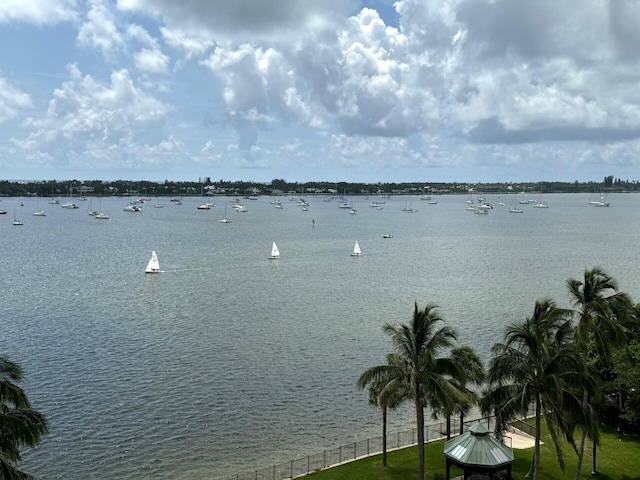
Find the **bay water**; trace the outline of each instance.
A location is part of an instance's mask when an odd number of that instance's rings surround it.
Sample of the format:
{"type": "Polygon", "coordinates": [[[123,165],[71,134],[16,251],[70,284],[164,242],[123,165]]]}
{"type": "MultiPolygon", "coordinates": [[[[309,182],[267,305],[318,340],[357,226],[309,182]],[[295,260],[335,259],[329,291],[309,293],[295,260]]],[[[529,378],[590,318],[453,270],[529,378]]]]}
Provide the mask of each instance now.
{"type": "MultiPolygon", "coordinates": [[[[184,198],[181,206],[164,199],[151,199],[138,214],[122,211],[128,199],[116,197],[79,202],[78,210],[67,210],[41,199],[1,199],[0,208],[10,212],[0,217],[0,353],[23,365],[25,376],[24,387],[34,407],[47,416],[51,431],[39,447],[26,453],[20,467],[42,480],[104,478],[135,479],[223,479],[380,434],[380,412],[369,405],[367,393],[357,389],[356,380],[366,368],[383,362],[392,345],[381,329],[385,322],[402,323],[411,320],[415,301],[420,308],[435,302],[444,318],[458,332],[458,343],[471,346],[487,361],[493,344],[501,340],[505,326],[530,316],[535,300],[547,297],[568,308],[567,278],[580,278],[586,269],[602,266],[636,302],[639,293],[640,197],[634,193],[609,195],[610,208],[593,207],[585,194],[547,195],[542,198],[551,208],[541,209],[523,204],[523,214],[509,214],[510,196],[488,198],[495,208],[486,216],[468,212],[462,196],[437,196],[433,205],[417,197],[349,197],[357,215],[324,197],[308,197],[308,212],[282,197],[284,208],[277,210],[268,197],[241,201],[249,211],[236,213],[228,197],[214,198],[212,210],[197,210],[202,198],[184,198]],[[157,251],[163,274],[143,274],[152,250],[157,251]],[[100,221],[88,215],[89,205],[99,208],[111,217],[100,221]],[[282,252],[279,260],[268,260],[273,240],[282,252]],[[357,239],[364,254],[358,258],[349,256],[357,239]],[[220,223],[225,207],[233,223],[220,223]],[[368,206],[373,200],[384,201],[381,210],[368,206]],[[24,226],[11,225],[14,210],[24,226]],[[32,212],[45,209],[47,217],[34,217],[32,212]]],[[[390,431],[414,427],[411,407],[390,413],[390,431]]]]}

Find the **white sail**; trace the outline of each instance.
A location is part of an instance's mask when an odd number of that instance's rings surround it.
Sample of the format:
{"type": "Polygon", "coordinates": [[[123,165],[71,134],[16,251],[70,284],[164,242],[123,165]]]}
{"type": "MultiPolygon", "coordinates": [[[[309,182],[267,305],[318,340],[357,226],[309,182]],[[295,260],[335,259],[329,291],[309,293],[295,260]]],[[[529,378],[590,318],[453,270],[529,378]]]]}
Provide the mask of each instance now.
{"type": "Polygon", "coordinates": [[[353,251],[354,252],[350,255],[353,256],[360,256],[361,254],[361,250],[358,242],[356,240],[353,251]]]}
{"type": "Polygon", "coordinates": [[[145,271],[145,273],[156,273],[160,272],[159,260],[155,251],[152,251],[152,254],[145,271]]]}
{"type": "Polygon", "coordinates": [[[279,249],[278,248],[275,242],[273,242],[272,247],[270,259],[278,259],[280,255],[279,249]]]}

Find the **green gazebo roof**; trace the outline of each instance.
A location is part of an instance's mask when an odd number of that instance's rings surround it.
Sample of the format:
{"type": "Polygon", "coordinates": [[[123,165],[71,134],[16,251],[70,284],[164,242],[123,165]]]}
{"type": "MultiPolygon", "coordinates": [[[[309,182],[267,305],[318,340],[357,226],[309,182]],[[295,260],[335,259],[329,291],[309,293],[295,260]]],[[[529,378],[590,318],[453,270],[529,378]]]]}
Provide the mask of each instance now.
{"type": "Polygon", "coordinates": [[[478,423],[470,427],[469,431],[461,435],[446,442],[444,446],[444,452],[445,456],[457,464],[490,468],[491,469],[512,463],[514,460],[514,455],[512,449],[508,447],[489,434],[488,430],[482,424],[478,423]]]}

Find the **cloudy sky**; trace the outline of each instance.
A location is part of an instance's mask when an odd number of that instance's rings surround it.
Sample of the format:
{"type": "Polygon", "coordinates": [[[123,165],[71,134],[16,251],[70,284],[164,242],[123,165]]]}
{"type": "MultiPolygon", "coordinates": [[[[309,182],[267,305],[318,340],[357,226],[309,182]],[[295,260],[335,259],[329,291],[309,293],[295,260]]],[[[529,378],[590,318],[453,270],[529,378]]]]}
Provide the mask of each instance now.
{"type": "Polygon", "coordinates": [[[0,179],[101,179],[196,180],[203,178],[268,182],[273,179],[381,182],[428,181],[600,181],[607,175],[630,180],[640,179],[640,3],[636,0],[180,0],[1,0],[0,15],[0,179]]]}

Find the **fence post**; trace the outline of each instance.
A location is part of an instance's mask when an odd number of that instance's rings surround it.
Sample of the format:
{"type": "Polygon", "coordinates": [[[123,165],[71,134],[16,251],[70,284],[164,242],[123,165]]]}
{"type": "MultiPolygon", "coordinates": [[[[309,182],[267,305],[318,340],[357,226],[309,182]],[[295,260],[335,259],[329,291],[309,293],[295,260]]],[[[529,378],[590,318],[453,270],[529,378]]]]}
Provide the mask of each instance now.
{"type": "Polygon", "coordinates": [[[370,449],[369,438],[367,438],[367,456],[371,455],[370,454],[370,449]]]}
{"type": "Polygon", "coordinates": [[[307,475],[310,471],[310,457],[308,454],[307,461],[308,459],[307,466],[307,475]]]}
{"type": "Polygon", "coordinates": [[[293,460],[291,460],[290,463],[290,477],[293,478],[293,460]]]}

